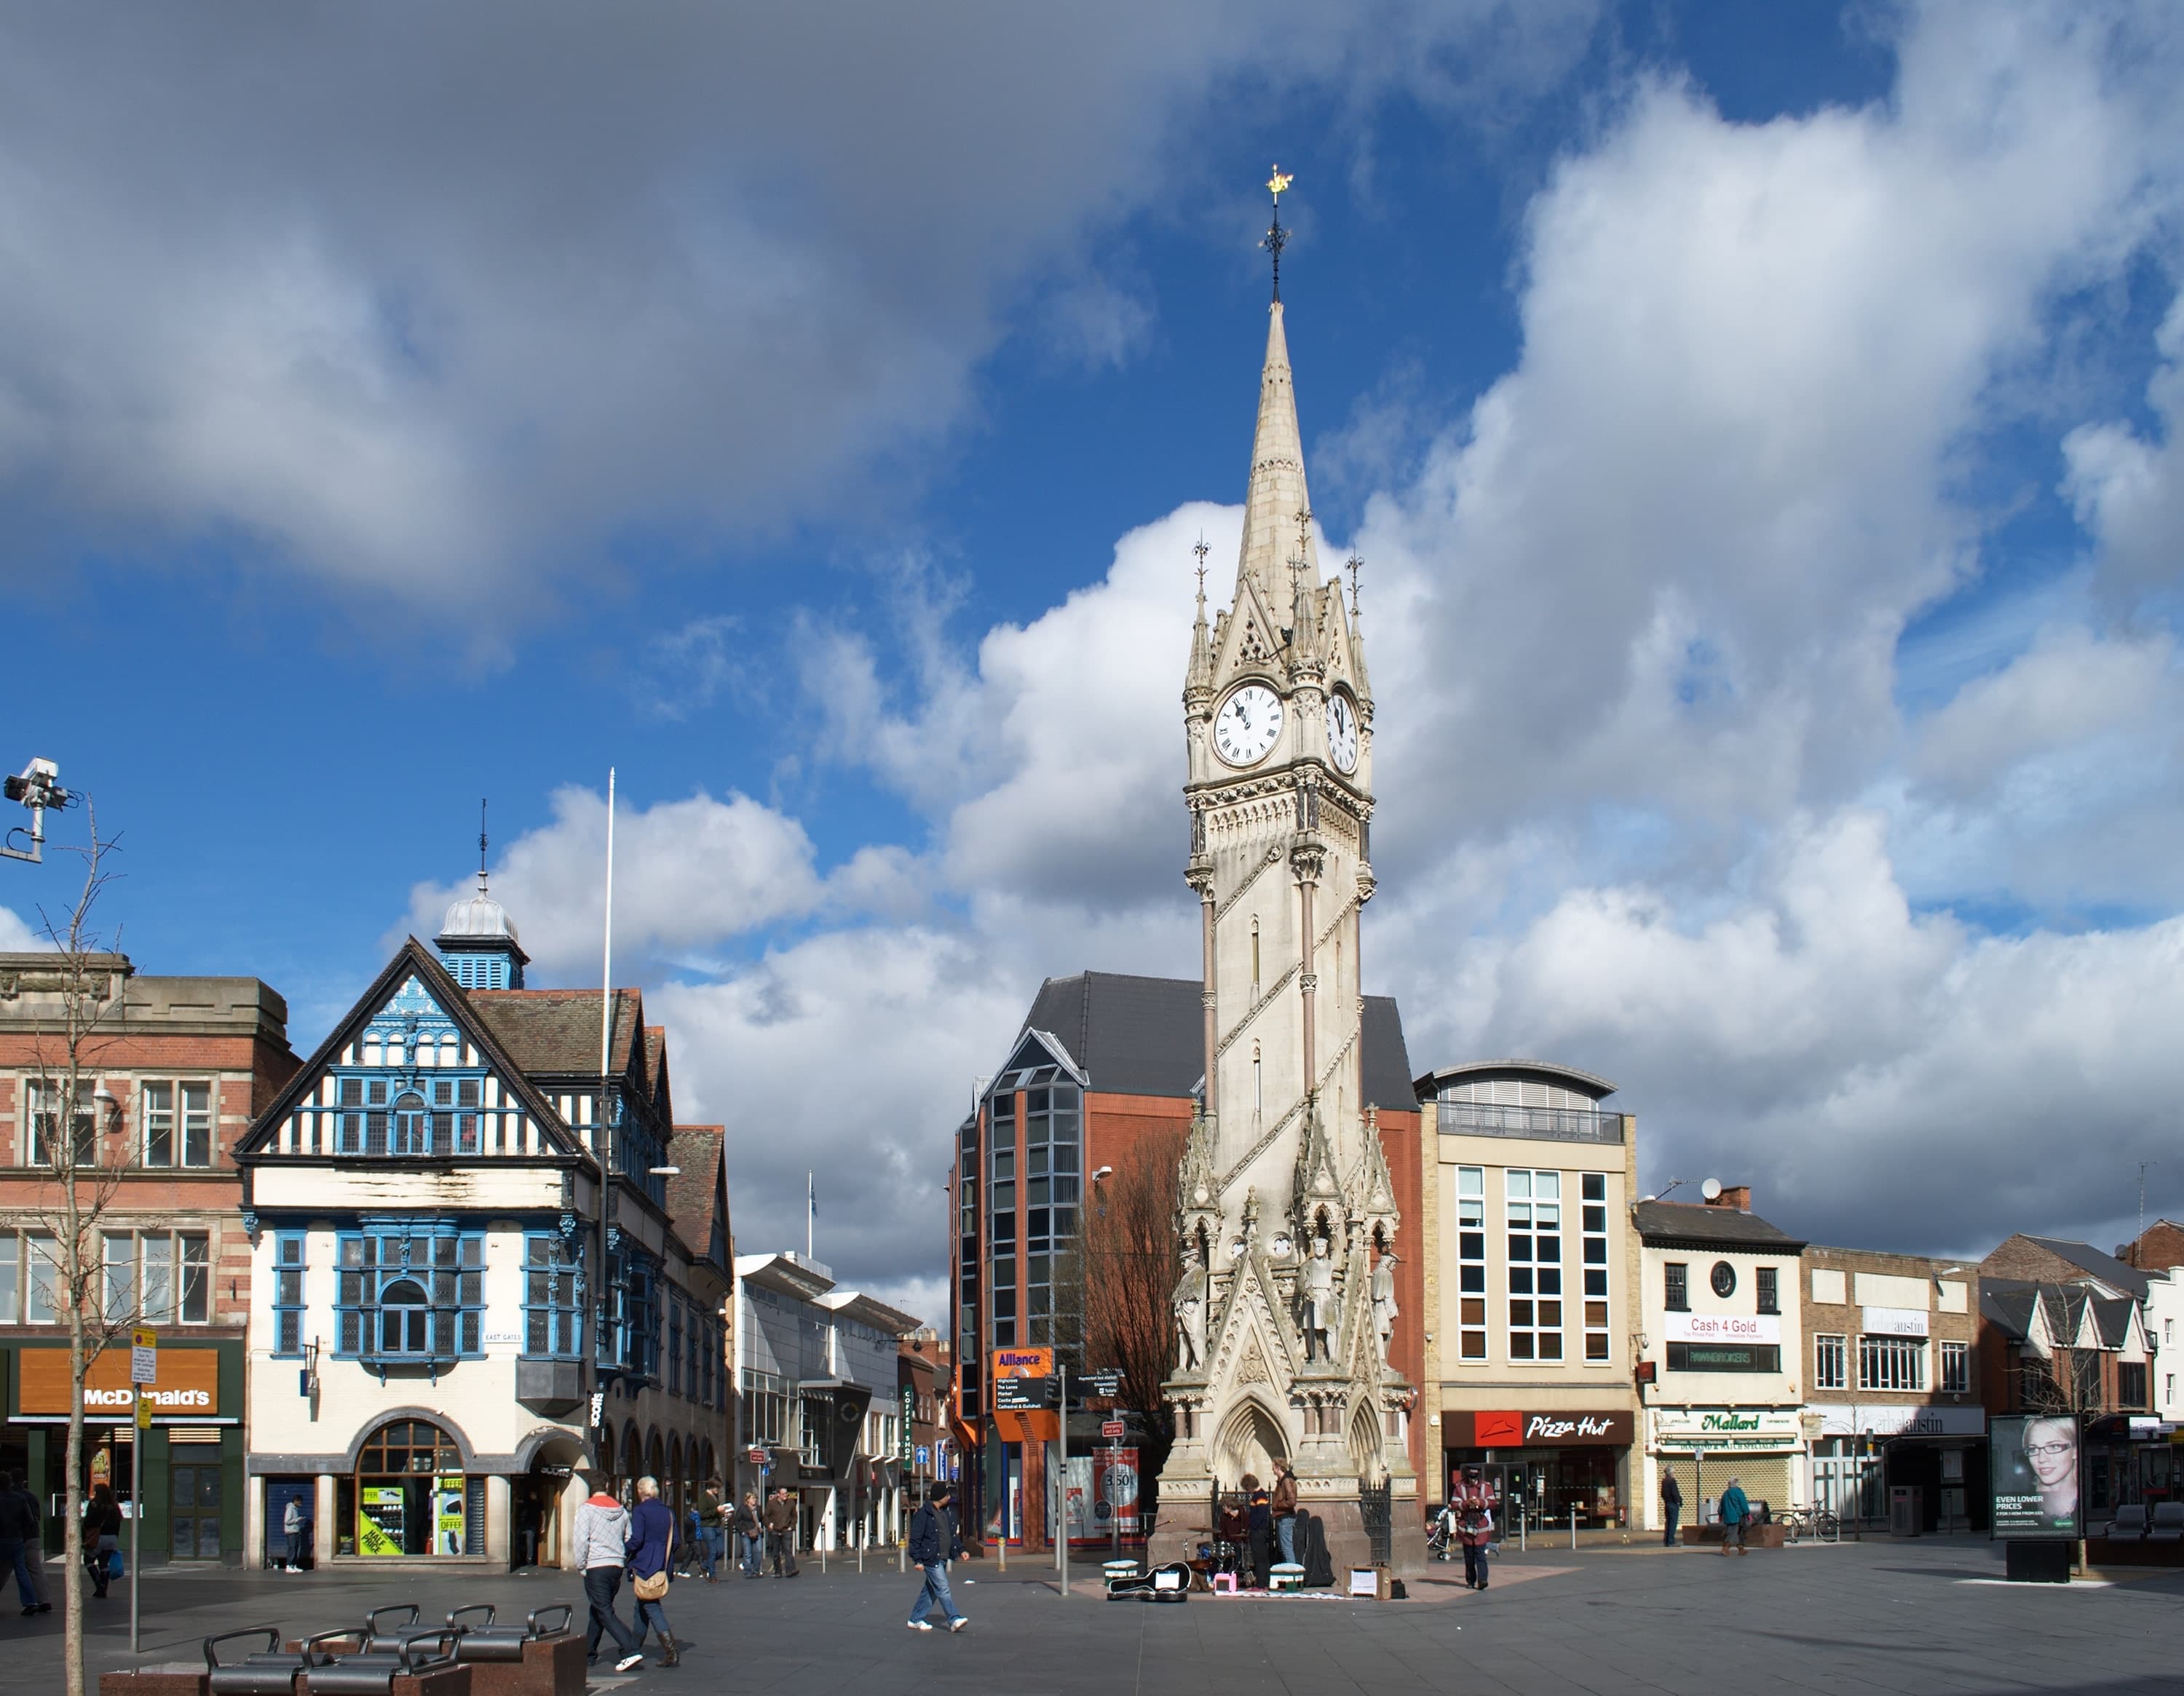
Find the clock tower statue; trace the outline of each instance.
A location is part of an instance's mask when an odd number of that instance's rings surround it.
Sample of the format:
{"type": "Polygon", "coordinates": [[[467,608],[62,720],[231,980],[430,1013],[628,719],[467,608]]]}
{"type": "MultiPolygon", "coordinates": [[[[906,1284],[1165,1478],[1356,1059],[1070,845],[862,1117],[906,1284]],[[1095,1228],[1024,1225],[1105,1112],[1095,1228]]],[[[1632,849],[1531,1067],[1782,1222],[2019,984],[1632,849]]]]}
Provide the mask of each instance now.
{"type": "Polygon", "coordinates": [[[1201,903],[1205,1079],[1180,1174],[1177,1365],[1163,1390],[1176,1417],[1176,1443],[1161,1476],[1162,1521],[1188,1539],[1192,1504],[1285,1460],[1297,1475],[1301,1507],[1323,1517],[1335,1561],[1364,1560],[1389,1515],[1415,1526],[1417,1484],[1401,1432],[1412,1387],[1387,1362],[1400,1214],[1376,1122],[1362,1091],[1359,913],[1374,890],[1370,854],[1373,704],[1355,597],[1323,568],[1309,506],[1279,281],[1279,196],[1290,179],[1273,177],[1274,283],[1240,551],[1232,602],[1207,624],[1201,543],[1198,608],[1183,693],[1191,849],[1185,876],[1201,903]]]}

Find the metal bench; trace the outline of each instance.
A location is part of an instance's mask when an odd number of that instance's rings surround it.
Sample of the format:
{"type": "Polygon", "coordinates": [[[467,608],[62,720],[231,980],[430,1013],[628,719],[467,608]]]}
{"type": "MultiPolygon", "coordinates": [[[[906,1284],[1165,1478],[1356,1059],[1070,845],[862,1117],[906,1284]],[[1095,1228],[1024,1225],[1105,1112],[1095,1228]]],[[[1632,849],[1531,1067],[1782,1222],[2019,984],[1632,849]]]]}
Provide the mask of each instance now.
{"type": "Polygon", "coordinates": [[[2111,1543],[2140,1542],[2147,1538],[2148,1527],[2148,1509],[2143,1504],[2120,1506],[2106,1532],[2107,1540],[2111,1543]]]}
{"type": "Polygon", "coordinates": [[[411,1639],[421,1638],[437,1638],[444,1633],[445,1626],[421,1624],[421,1608],[415,1603],[387,1604],[370,1611],[365,1616],[363,1650],[367,1653],[393,1653],[411,1639]],[[389,1623],[383,1622],[388,1616],[401,1615],[389,1623]]]}
{"type": "Polygon", "coordinates": [[[418,1677],[456,1665],[453,1647],[457,1635],[438,1627],[429,1633],[410,1636],[393,1652],[369,1649],[340,1654],[319,1647],[330,1642],[358,1639],[360,1634],[354,1630],[320,1634],[304,1644],[306,1687],[311,1696],[391,1696],[397,1676],[418,1677]]]}
{"type": "Polygon", "coordinates": [[[2184,1502],[2164,1501],[2154,1504],[2146,1539],[2149,1543],[2184,1542],[2184,1502]]]}
{"type": "Polygon", "coordinates": [[[523,1626],[497,1625],[494,1604],[482,1602],[456,1609],[447,1615],[446,1630],[455,1634],[455,1659],[463,1663],[521,1662],[527,1643],[567,1632],[573,1620],[573,1607],[568,1604],[553,1604],[529,1614],[523,1626]],[[474,1623],[470,1616],[483,1615],[474,1623]]]}
{"type": "Polygon", "coordinates": [[[203,1638],[203,1648],[207,1667],[206,1683],[210,1696],[292,1696],[295,1680],[307,1663],[302,1652],[282,1650],[280,1628],[269,1625],[236,1630],[203,1638]],[[230,1660],[223,1659],[221,1646],[247,1640],[260,1642],[259,1650],[230,1660]]]}

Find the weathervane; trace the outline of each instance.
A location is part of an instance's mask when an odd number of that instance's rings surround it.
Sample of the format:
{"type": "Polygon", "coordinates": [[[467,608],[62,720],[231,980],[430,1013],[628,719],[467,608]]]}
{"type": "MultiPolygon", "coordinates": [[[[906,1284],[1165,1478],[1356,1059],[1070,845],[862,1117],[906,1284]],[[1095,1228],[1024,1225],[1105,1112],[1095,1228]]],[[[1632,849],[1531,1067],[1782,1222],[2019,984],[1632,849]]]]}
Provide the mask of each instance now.
{"type": "Polygon", "coordinates": [[[480,854],[479,890],[482,897],[485,894],[487,888],[487,855],[488,842],[487,829],[487,799],[481,798],[481,828],[478,841],[480,854]]]}
{"type": "Polygon", "coordinates": [[[1353,549],[1346,562],[1345,567],[1351,579],[1351,611],[1353,620],[1358,617],[1358,578],[1363,562],[1361,555],[1353,549]]]}
{"type": "Polygon", "coordinates": [[[1196,556],[1197,598],[1202,610],[1205,597],[1206,559],[1210,551],[1201,531],[1201,537],[1192,550],[1196,556]]]}
{"type": "Polygon", "coordinates": [[[1273,258],[1273,300],[1279,302],[1279,257],[1290,237],[1279,223],[1279,200],[1280,194],[1289,188],[1293,180],[1293,175],[1282,173],[1277,164],[1273,168],[1268,185],[1273,200],[1273,222],[1262,243],[1273,258]]]}

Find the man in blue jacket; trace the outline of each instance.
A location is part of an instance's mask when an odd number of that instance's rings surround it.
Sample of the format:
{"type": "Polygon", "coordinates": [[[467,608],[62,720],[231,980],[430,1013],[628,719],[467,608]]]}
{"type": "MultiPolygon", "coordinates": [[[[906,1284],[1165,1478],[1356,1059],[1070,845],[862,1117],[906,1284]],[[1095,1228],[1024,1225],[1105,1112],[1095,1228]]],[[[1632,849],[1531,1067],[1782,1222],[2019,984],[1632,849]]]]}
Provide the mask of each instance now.
{"type": "Polygon", "coordinates": [[[933,1628],[925,1618],[937,1603],[949,1621],[949,1631],[959,1632],[968,1621],[954,1604],[947,1575],[947,1563],[962,1554],[960,1536],[951,1507],[953,1489],[944,1482],[939,1484],[912,1519],[908,1549],[910,1559],[919,1566],[923,1576],[922,1586],[911,1612],[907,1626],[914,1631],[928,1632],[933,1628]]]}
{"type": "Polygon", "coordinates": [[[1744,1526],[1750,1511],[1748,1500],[1737,1477],[1732,1476],[1719,1502],[1719,1516],[1723,1529],[1722,1551],[1724,1556],[1730,1554],[1733,1543],[1736,1554],[1741,1556],[1746,1552],[1744,1543],[1744,1526]]]}

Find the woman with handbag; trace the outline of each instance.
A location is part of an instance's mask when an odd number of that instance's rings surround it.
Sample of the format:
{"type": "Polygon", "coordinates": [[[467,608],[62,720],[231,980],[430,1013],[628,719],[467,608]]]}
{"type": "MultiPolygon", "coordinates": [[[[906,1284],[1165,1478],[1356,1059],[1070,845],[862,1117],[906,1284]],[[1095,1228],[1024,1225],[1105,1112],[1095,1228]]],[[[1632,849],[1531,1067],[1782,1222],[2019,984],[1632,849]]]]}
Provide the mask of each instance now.
{"type": "Polygon", "coordinates": [[[114,1565],[119,1558],[122,1519],[111,1485],[103,1482],[94,1486],[92,1499],[84,1506],[82,1543],[85,1564],[95,1586],[94,1595],[96,1599],[107,1599],[114,1565]]]}
{"type": "Polygon", "coordinates": [[[636,1615],[636,1644],[640,1649],[648,1629],[655,1632],[661,1645],[661,1665],[672,1667],[679,1663],[675,1640],[664,1609],[664,1599],[668,1591],[676,1529],[674,1516],[660,1497],[657,1479],[648,1475],[637,1481],[638,1504],[632,1515],[625,1554],[632,1576],[636,1615]]]}

